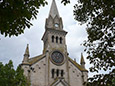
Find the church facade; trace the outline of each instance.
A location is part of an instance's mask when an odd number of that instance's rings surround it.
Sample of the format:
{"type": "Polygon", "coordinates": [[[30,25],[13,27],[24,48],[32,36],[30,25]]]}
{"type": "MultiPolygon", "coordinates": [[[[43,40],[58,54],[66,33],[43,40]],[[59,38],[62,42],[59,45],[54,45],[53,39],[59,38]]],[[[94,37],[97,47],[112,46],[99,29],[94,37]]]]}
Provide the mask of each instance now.
{"type": "Polygon", "coordinates": [[[75,61],[70,58],[67,51],[66,38],[67,31],[63,30],[63,23],[62,19],[59,14],[58,11],[55,0],[53,0],[52,3],[49,14],[48,18],[46,19],[45,28],[45,32],[42,38],[44,44],[43,53],[42,55],[39,55],[35,57],[31,57],[30,59],[29,52],[29,47],[27,44],[27,48],[26,48],[23,60],[21,64],[21,66],[24,70],[24,74],[29,80],[31,84],[31,86],[86,86],[88,76],[88,72],[85,68],[85,62],[82,54],[81,57],[81,61],[79,65],[76,61],[75,61]]]}

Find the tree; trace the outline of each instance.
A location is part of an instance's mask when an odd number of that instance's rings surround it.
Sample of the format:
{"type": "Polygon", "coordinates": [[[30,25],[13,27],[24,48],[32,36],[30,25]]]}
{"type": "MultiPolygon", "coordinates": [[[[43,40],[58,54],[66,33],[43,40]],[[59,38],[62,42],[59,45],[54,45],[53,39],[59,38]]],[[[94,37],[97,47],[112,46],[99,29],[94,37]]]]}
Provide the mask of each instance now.
{"type": "Polygon", "coordinates": [[[36,19],[37,13],[38,13],[38,9],[42,6],[46,5],[48,3],[44,0],[0,0],[0,33],[3,35],[7,36],[11,36],[15,35],[17,36],[22,33],[24,33],[24,31],[26,27],[29,28],[30,28],[31,25],[32,27],[32,22],[31,24],[30,20],[36,19]]]}
{"type": "Polygon", "coordinates": [[[10,60],[8,64],[2,65],[4,64],[0,63],[0,86],[29,86],[30,84],[26,78],[23,74],[23,71],[19,65],[16,70],[13,68],[13,62],[10,60]]]}
{"type": "MultiPolygon", "coordinates": [[[[101,86],[102,83],[104,83],[103,86],[111,86],[112,82],[115,81],[115,78],[113,80],[110,78],[115,77],[115,71],[115,67],[114,69],[115,63],[115,0],[110,0],[112,1],[106,0],[78,0],[78,2],[74,7],[74,13],[75,19],[81,23],[82,24],[87,24],[87,28],[86,28],[88,36],[88,41],[87,39],[84,43],[85,48],[86,47],[85,51],[86,51],[88,55],[87,59],[89,59],[90,63],[94,65],[90,68],[91,73],[92,72],[99,72],[99,70],[101,70],[108,71],[106,70],[112,71],[108,74],[102,74],[96,75],[93,77],[92,78],[93,80],[91,81],[96,82],[101,81],[101,83],[98,83],[98,86],[101,86]],[[107,77],[109,77],[109,81],[108,79],[107,77]]],[[[92,86],[97,86],[97,84],[96,84],[92,86]]]]}
{"type": "MultiPolygon", "coordinates": [[[[8,36],[10,37],[16,35],[14,36],[18,36],[20,34],[24,33],[24,31],[26,27],[29,28],[33,25],[32,24],[30,21],[37,18],[37,15],[39,11],[37,10],[40,9],[41,6],[46,6],[44,5],[48,4],[46,0],[0,0],[0,33],[3,35],[5,35],[5,37],[8,36]]],[[[65,0],[61,2],[64,3],[66,6],[66,3],[70,3],[70,1],[69,0],[65,0]]]]}
{"type": "Polygon", "coordinates": [[[108,74],[105,74],[103,75],[104,74],[94,75],[93,78],[89,78],[90,82],[88,82],[88,86],[115,86],[115,70],[114,70],[108,74]]]}

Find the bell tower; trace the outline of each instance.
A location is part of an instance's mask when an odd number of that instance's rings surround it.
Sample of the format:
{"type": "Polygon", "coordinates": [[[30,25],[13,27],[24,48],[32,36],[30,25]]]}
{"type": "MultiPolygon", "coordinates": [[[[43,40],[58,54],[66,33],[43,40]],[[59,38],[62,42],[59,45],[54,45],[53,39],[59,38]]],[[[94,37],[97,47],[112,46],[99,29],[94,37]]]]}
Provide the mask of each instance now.
{"type": "Polygon", "coordinates": [[[55,1],[56,0],[53,0],[52,3],[49,14],[48,18],[46,19],[45,28],[45,32],[42,38],[43,42],[44,42],[44,46],[43,53],[44,53],[48,50],[50,52],[54,50],[58,50],[64,53],[65,54],[67,54],[66,41],[65,40],[67,39],[65,39],[67,32],[63,30],[63,23],[62,19],[59,14],[58,11],[55,1]]]}
{"type": "MultiPolygon", "coordinates": [[[[55,0],[53,0],[52,3],[49,14],[48,18],[46,18],[45,27],[45,32],[42,38],[44,44],[43,53],[44,54],[46,54],[46,65],[47,65],[46,69],[46,73],[48,73],[47,78],[46,76],[46,80],[48,83],[48,85],[50,85],[52,81],[53,83],[56,78],[60,78],[60,80],[63,78],[65,78],[64,81],[65,79],[68,84],[69,80],[69,72],[65,72],[68,71],[68,58],[66,42],[66,36],[67,32],[63,30],[63,23],[62,19],[59,14],[58,11],[55,0]]],[[[67,84],[66,86],[68,86],[67,84]]]]}

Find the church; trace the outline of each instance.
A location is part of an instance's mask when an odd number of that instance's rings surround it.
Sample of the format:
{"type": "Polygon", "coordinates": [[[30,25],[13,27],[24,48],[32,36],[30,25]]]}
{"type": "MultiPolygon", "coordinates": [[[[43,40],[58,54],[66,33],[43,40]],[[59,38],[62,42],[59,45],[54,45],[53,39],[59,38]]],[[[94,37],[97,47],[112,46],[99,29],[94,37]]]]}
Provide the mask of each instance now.
{"type": "Polygon", "coordinates": [[[24,70],[24,74],[30,82],[31,84],[31,86],[86,86],[87,82],[88,75],[88,71],[85,67],[85,63],[82,53],[81,56],[81,61],[79,65],[76,61],[75,61],[69,57],[67,49],[66,41],[66,37],[67,33],[64,29],[63,31],[63,23],[62,19],[59,14],[58,11],[55,0],[53,0],[52,3],[49,14],[48,18],[46,18],[45,27],[45,31],[43,35],[42,40],[44,44],[43,48],[43,52],[42,54],[35,57],[31,57],[30,59],[29,50],[29,46],[27,45],[22,63],[21,62],[21,66],[24,70]]]}

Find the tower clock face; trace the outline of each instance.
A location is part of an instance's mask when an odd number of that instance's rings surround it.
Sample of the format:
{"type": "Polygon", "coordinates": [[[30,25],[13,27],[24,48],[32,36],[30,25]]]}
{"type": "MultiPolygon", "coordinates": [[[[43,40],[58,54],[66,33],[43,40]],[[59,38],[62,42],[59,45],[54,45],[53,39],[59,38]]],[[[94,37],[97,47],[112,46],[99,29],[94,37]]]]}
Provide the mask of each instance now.
{"type": "Polygon", "coordinates": [[[64,60],[64,57],[62,53],[58,51],[55,51],[51,54],[51,58],[53,62],[54,63],[58,65],[62,64],[64,60]]]}
{"type": "Polygon", "coordinates": [[[55,23],[55,26],[56,28],[59,27],[59,24],[55,23]]]}

